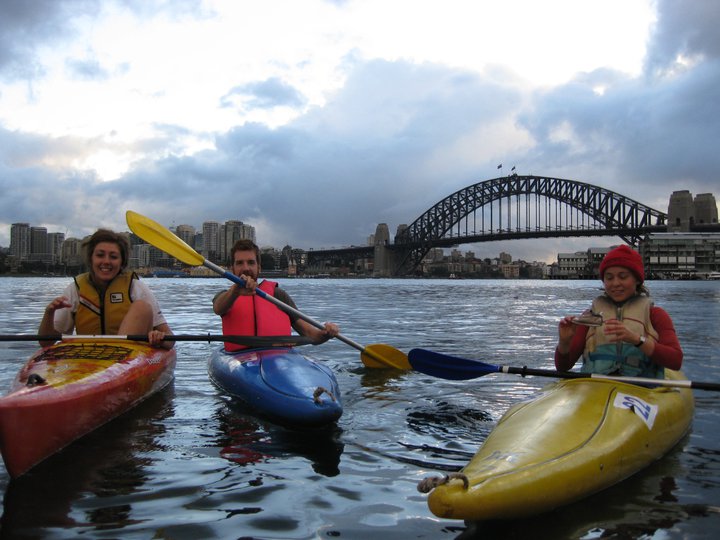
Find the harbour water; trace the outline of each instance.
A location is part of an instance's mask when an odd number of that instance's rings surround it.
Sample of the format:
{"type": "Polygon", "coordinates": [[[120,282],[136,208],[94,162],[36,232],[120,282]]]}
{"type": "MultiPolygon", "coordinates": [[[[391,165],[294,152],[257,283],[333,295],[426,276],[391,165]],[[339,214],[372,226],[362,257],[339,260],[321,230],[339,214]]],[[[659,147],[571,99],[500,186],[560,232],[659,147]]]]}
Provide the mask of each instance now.
{"type": "MultiPolygon", "coordinates": [[[[433,517],[416,485],[424,478],[459,469],[468,461],[507,407],[534,394],[553,379],[494,374],[470,381],[450,382],[414,372],[394,372],[364,368],[357,350],[337,340],[309,349],[311,355],[334,369],[342,389],[345,412],[336,427],[318,432],[294,432],[256,417],[226,398],[208,380],[205,361],[216,344],[179,342],[174,385],[13,481],[0,469],[0,488],[3,498],[0,538],[247,539],[449,539],[494,538],[577,539],[606,538],[680,539],[717,538],[720,528],[720,393],[696,391],[696,410],[692,431],[668,456],[625,482],[576,504],[530,519],[478,525],[433,517]]],[[[496,364],[551,368],[559,317],[582,312],[600,289],[597,281],[453,280],[294,280],[280,280],[303,312],[318,320],[339,322],[343,334],[361,344],[386,343],[407,352],[416,346],[496,364]]],[[[685,354],[684,372],[692,380],[720,382],[720,281],[666,282],[648,282],[654,301],[672,314],[685,354]]],[[[228,284],[224,279],[156,278],[146,280],[159,298],[173,330],[178,334],[221,333],[219,318],[211,312],[211,297],[228,284]]],[[[60,293],[70,278],[0,278],[0,334],[35,334],[45,304],[60,293]]],[[[37,347],[32,342],[1,342],[0,347],[0,392],[37,347]]]]}

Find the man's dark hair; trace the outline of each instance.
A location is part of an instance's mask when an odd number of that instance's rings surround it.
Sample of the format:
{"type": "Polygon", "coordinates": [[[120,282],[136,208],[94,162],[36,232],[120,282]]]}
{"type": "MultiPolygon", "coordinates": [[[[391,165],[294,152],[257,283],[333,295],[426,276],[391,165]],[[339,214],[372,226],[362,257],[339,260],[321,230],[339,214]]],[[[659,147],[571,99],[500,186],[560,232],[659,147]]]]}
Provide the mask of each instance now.
{"type": "Polygon", "coordinates": [[[260,252],[259,248],[255,243],[248,239],[241,239],[236,241],[231,250],[230,255],[230,259],[229,264],[231,267],[234,263],[234,256],[237,251],[254,251],[256,256],[256,260],[259,265],[261,261],[260,256],[260,252]]]}

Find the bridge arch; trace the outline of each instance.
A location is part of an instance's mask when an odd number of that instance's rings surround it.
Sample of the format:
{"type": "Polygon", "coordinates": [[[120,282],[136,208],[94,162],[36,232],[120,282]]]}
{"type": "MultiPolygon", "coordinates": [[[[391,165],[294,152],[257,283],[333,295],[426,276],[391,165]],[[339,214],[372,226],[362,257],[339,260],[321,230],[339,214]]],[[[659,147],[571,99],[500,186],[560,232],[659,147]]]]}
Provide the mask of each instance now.
{"type": "Polygon", "coordinates": [[[574,180],[529,175],[525,176],[512,175],[479,182],[459,190],[438,202],[396,235],[394,244],[386,246],[395,253],[393,274],[398,275],[411,274],[431,248],[496,240],[562,236],[618,236],[631,245],[637,245],[642,236],[651,232],[667,231],[667,214],[608,189],[574,180]],[[478,227],[478,209],[481,214],[478,227]]]}

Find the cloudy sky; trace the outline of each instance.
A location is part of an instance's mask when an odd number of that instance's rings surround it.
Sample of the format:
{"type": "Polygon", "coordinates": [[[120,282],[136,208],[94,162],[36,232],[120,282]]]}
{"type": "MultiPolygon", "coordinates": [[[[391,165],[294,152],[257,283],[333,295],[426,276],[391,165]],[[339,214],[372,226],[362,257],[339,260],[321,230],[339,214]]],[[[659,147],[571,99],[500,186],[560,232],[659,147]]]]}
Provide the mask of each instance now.
{"type": "MultiPolygon", "coordinates": [[[[168,226],[237,219],[255,226],[262,245],[314,248],[363,244],[379,222],[388,223],[391,233],[458,189],[499,176],[510,171],[584,181],[616,191],[664,212],[673,190],[720,194],[720,35],[716,0],[334,0],[1,0],[0,17],[0,246],[9,246],[10,223],[25,222],[81,238],[101,225],[125,231],[124,211],[132,209],[168,226]]],[[[495,256],[502,250],[529,260],[552,260],[557,252],[619,242],[609,238],[483,244],[473,247],[479,256],[495,256]]]]}

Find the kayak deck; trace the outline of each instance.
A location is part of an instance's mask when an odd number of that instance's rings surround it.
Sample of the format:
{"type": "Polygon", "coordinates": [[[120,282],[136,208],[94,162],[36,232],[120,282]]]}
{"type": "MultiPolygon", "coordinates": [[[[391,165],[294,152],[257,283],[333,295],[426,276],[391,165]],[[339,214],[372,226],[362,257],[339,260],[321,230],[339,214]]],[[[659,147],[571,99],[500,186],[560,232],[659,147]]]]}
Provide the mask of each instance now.
{"type": "Polygon", "coordinates": [[[175,350],[157,349],[143,343],[113,340],[76,340],[72,339],[37,351],[18,372],[7,395],[0,398],[0,450],[8,472],[13,477],[19,476],[38,463],[79,438],[125,412],[147,397],[163,388],[172,380],[176,359],[175,350]]]}
{"type": "MultiPolygon", "coordinates": [[[[575,379],[554,383],[534,399],[516,405],[505,413],[477,453],[456,477],[433,489],[428,499],[430,510],[439,517],[472,520],[505,519],[531,516],[571,503],[620,482],[666,454],[689,430],[694,409],[692,390],[663,387],[648,388],[605,380],[575,379]]],[[[678,374],[670,374],[671,378],[683,378],[678,374]]]]}
{"type": "Polygon", "coordinates": [[[343,413],[339,386],[331,369],[305,356],[295,348],[281,347],[275,348],[245,350],[229,353],[222,348],[215,349],[208,362],[208,373],[211,380],[219,389],[246,404],[255,412],[285,426],[297,428],[321,427],[335,422],[343,413]]]}

